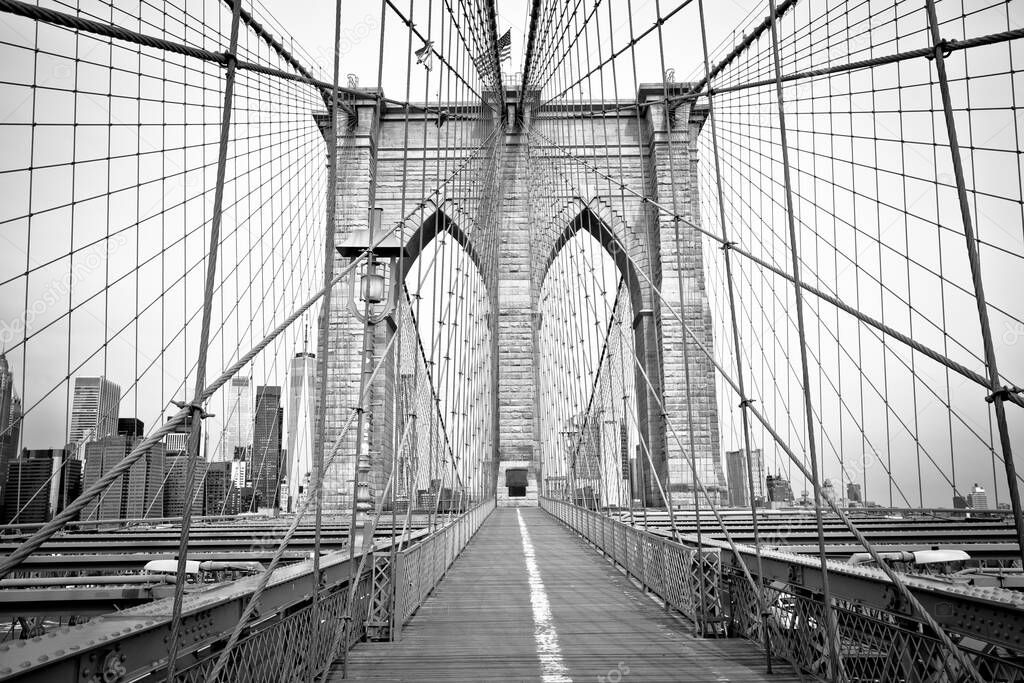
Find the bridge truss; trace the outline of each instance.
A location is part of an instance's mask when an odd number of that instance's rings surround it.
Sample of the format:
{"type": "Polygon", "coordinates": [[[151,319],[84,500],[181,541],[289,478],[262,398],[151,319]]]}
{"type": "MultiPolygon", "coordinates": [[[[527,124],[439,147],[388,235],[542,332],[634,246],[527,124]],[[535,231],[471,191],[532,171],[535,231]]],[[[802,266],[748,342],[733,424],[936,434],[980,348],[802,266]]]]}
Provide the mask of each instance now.
{"type": "MultiPolygon", "coordinates": [[[[1,195],[0,330],[22,409],[2,430],[17,446],[69,440],[75,376],[120,377],[119,407],[151,427],[76,497],[39,524],[17,526],[35,499],[17,500],[0,568],[10,627],[0,679],[78,677],[232,680],[248,677],[320,678],[361,637],[394,637],[493,507],[508,438],[500,384],[519,372],[537,387],[529,423],[542,504],[709,635],[741,635],[811,675],[833,680],[1021,680],[1021,597],[1014,591],[921,574],[881,556],[907,542],[879,540],[869,519],[850,511],[848,489],[890,508],[928,509],[977,569],[1020,568],[1024,529],[1013,448],[1023,437],[1024,307],[1014,285],[1024,252],[1024,200],[1019,91],[1024,16],[1014,2],[953,0],[786,0],[754,3],[731,32],[703,2],[529,2],[521,72],[504,74],[495,2],[382,2],[379,16],[337,7],[331,73],[319,71],[260,2],[163,0],[124,7],[114,2],[0,0],[1,195]],[[195,502],[210,473],[199,462],[238,460],[231,425],[243,411],[234,379],[256,388],[292,386],[291,357],[314,350],[318,369],[304,459],[280,460],[282,432],[249,436],[249,505],[284,517],[259,524],[195,502]],[[186,505],[173,519],[140,507],[139,520],[101,519],[102,505],[175,433],[187,433],[186,505]],[[510,369],[502,266],[511,258],[528,273],[532,356],[510,369]],[[990,519],[1002,547],[981,551],[946,503],[978,480],[1009,508],[990,519]],[[756,500],[769,472],[808,489],[801,533],[780,531],[756,500]],[[369,24],[375,51],[375,85],[340,84],[344,32],[369,24]],[[75,614],[31,614],[15,590],[54,588],[77,606],[75,614]],[[525,197],[529,252],[513,254],[502,225],[510,196],[525,197]],[[741,532],[729,504],[739,478],[723,471],[724,452],[739,452],[747,492],[741,532]],[[224,567],[193,584],[186,559],[262,562],[259,573],[224,567]],[[140,572],[141,556],[176,559],[177,572],[153,580],[140,572]],[[379,138],[375,157],[361,151],[383,120],[401,124],[404,138],[379,138]],[[281,495],[281,478],[306,477],[302,495],[281,495]],[[849,550],[868,553],[868,569],[837,562],[849,550]],[[676,59],[698,65],[687,81],[675,79],[676,59]],[[104,616],[90,616],[130,600],[135,607],[104,616]]],[[[158,497],[173,478],[170,467],[153,475],[158,497]]]]}

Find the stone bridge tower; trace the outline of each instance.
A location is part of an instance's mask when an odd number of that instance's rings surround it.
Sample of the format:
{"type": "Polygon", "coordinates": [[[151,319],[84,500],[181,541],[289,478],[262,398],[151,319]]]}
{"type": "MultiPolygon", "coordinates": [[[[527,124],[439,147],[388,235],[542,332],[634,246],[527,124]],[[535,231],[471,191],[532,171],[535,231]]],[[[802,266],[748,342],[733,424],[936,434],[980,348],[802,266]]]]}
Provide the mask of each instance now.
{"type": "MultiPolygon", "coordinates": [[[[693,501],[689,443],[703,484],[713,491],[722,487],[714,368],[676,318],[679,314],[704,348],[714,349],[699,235],[641,199],[588,175],[589,184],[580,187],[571,156],[585,156],[625,180],[629,186],[692,222],[699,222],[697,141],[706,114],[685,102],[668,109],[663,102],[664,88],[681,93],[687,84],[641,85],[635,104],[595,115],[591,105],[544,112],[544,128],[532,119],[531,102],[518,102],[518,92],[508,91],[504,135],[493,142],[486,161],[476,172],[486,190],[458,196],[458,186],[421,206],[424,196],[442,181],[434,171],[440,147],[449,172],[501,123],[494,118],[436,121],[436,115],[387,106],[373,89],[340,116],[337,132],[338,194],[335,240],[338,245],[350,244],[365,229],[371,205],[383,209],[383,225],[393,225],[419,207],[397,248],[410,263],[423,245],[441,230],[452,230],[480,268],[492,307],[489,322],[492,343],[492,437],[485,457],[499,504],[535,504],[543,481],[539,451],[538,299],[548,268],[567,240],[580,230],[588,230],[613,256],[628,286],[633,311],[633,340],[643,371],[637,371],[635,386],[640,438],[648,448],[660,481],[670,483],[676,505],[693,501]],[[542,133],[545,127],[576,131],[556,146],[526,132],[532,124],[542,133]],[[693,409],[694,434],[687,433],[687,404],[693,409]],[[686,392],[684,356],[689,364],[691,394],[686,392]],[[510,488],[526,487],[510,498],[510,488]]],[[[335,304],[328,321],[330,350],[328,382],[326,449],[332,448],[358,399],[364,326],[347,307],[335,304]]],[[[378,493],[392,448],[387,439],[395,377],[378,377],[369,401],[378,438],[371,439],[372,493],[378,493]]],[[[349,508],[356,436],[351,432],[337,447],[338,455],[325,474],[325,509],[341,511],[349,508]]],[[[377,325],[374,346],[379,354],[394,333],[394,323],[377,325]]],[[[647,504],[663,502],[654,477],[647,473],[647,504]]],[[[350,263],[350,256],[338,253],[334,266],[336,272],[350,263]]]]}

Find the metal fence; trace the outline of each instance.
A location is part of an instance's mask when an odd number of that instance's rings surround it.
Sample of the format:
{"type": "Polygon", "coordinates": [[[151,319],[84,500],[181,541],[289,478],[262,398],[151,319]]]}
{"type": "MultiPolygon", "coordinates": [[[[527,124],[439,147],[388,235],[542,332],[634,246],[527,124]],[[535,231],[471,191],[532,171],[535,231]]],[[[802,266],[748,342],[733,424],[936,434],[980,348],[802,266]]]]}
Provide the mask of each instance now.
{"type": "MultiPolygon", "coordinates": [[[[219,680],[234,681],[315,680],[330,668],[347,636],[349,646],[364,638],[372,575],[366,571],[359,577],[352,609],[348,610],[349,582],[336,586],[315,605],[307,605],[292,612],[268,614],[257,620],[233,648],[219,680]],[[346,620],[352,625],[346,634],[346,620]]],[[[201,683],[208,681],[220,651],[215,647],[194,655],[198,661],[176,673],[175,680],[184,683],[201,683]]],[[[165,680],[165,674],[163,670],[150,674],[149,680],[165,680]]]]}
{"type": "MultiPolygon", "coordinates": [[[[768,628],[768,645],[773,657],[784,659],[803,672],[825,680],[830,654],[825,631],[826,619],[821,592],[813,589],[801,557],[770,551],[764,553],[768,558],[764,576],[758,577],[753,561],[746,565],[756,581],[760,581],[762,600],[740,569],[737,554],[713,541],[701,547],[665,538],[594,511],[557,500],[541,498],[541,507],[574,530],[670,607],[692,619],[699,634],[747,638],[761,646],[765,642],[764,629],[768,628]],[[788,560],[788,571],[777,569],[788,560]]],[[[832,583],[839,635],[842,681],[970,681],[972,677],[923,623],[908,613],[885,578],[872,570],[836,568],[832,583]]],[[[1024,682],[1024,658],[994,632],[999,625],[992,622],[990,639],[982,627],[970,633],[956,632],[950,634],[986,682],[1024,682]]],[[[944,595],[936,591],[938,609],[965,613],[969,608],[955,599],[968,597],[969,590],[952,588],[944,595]]],[[[977,610],[974,619],[990,622],[977,610]]]]}
{"type": "MultiPolygon", "coordinates": [[[[495,507],[495,499],[489,499],[459,517],[453,522],[424,541],[397,553],[394,558],[394,571],[382,573],[386,580],[393,581],[392,602],[394,609],[389,611],[392,616],[390,639],[399,640],[402,626],[408,622],[436,586],[476,532],[495,507]]],[[[390,562],[392,558],[384,558],[382,562],[390,562]]]]}
{"type": "Polygon", "coordinates": [[[495,499],[488,499],[443,526],[422,542],[402,550],[378,556],[374,567],[371,609],[366,622],[366,636],[373,640],[398,640],[401,636],[401,627],[406,625],[437,585],[487,517],[495,508],[495,499]]]}
{"type": "MultiPolygon", "coordinates": [[[[407,622],[441,579],[494,508],[494,499],[489,499],[449,521],[422,540],[398,552],[389,547],[379,548],[372,561],[366,563],[354,593],[354,604],[348,609],[350,583],[339,584],[320,601],[316,612],[311,604],[288,614],[272,614],[253,625],[248,636],[235,647],[221,680],[241,681],[306,680],[306,669],[311,666],[313,680],[323,675],[337,659],[340,653],[365,638],[386,639],[392,632],[397,640],[402,625],[407,622]],[[347,632],[345,621],[351,621],[347,632]]],[[[205,681],[218,652],[212,652],[176,677],[181,682],[205,681]]]]}
{"type": "Polygon", "coordinates": [[[592,543],[607,556],[624,569],[627,575],[637,580],[643,587],[659,596],[672,608],[691,618],[699,630],[702,626],[706,633],[721,633],[724,623],[721,592],[721,552],[715,547],[697,548],[678,543],[584,508],[549,498],[542,498],[540,506],[592,543]]]}

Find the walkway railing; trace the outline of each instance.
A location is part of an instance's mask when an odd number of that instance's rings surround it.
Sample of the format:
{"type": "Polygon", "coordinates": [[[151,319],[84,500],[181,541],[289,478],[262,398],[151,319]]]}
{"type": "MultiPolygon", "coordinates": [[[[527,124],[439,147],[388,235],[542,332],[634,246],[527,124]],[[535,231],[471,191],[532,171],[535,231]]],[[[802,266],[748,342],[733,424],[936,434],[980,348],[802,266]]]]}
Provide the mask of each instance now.
{"type": "Polygon", "coordinates": [[[540,506],[593,544],[607,556],[624,569],[627,575],[639,581],[643,588],[661,597],[669,606],[694,620],[695,624],[703,624],[706,633],[724,634],[725,622],[722,597],[719,592],[722,586],[721,555],[717,547],[697,547],[675,542],[587,509],[555,499],[541,498],[540,506]]]}
{"type": "MultiPolygon", "coordinates": [[[[323,554],[320,564],[320,597],[315,608],[311,603],[313,576],[311,559],[276,570],[259,598],[259,607],[229,657],[217,680],[242,681],[314,680],[323,675],[347,647],[365,638],[378,636],[381,624],[403,624],[423,601],[495,506],[492,498],[445,523],[432,534],[426,528],[405,536],[403,550],[394,552],[390,538],[375,542],[374,561],[364,562],[354,592],[349,589],[362,555],[350,559],[347,550],[323,554]],[[396,563],[395,592],[390,591],[392,557],[396,563]],[[399,605],[397,613],[391,612],[391,605],[399,605]],[[355,595],[350,608],[349,595],[355,595]]],[[[40,637],[0,646],[0,681],[148,680],[165,680],[167,665],[167,640],[172,622],[170,597],[92,620],[87,624],[61,629],[40,637]]],[[[182,639],[178,652],[175,681],[207,681],[228,637],[261,577],[256,575],[185,595],[182,610],[182,639]]]]}
{"type": "MultiPolygon", "coordinates": [[[[767,625],[771,652],[811,675],[826,676],[828,655],[818,559],[762,549],[764,576],[757,577],[754,548],[739,545],[735,550],[718,540],[705,540],[699,550],[691,536],[679,543],[589,509],[543,497],[540,506],[575,531],[668,605],[693,620],[698,631],[706,635],[745,637],[762,646],[767,625]],[[767,595],[768,614],[762,616],[755,591],[739,569],[742,561],[767,595]]],[[[908,609],[881,571],[830,562],[829,572],[839,630],[844,680],[969,680],[957,661],[908,609]]],[[[905,576],[904,581],[953,638],[987,681],[1024,681],[1024,658],[1019,655],[1024,638],[1024,600],[1013,591],[948,584],[922,577],[905,576]]]]}
{"type": "Polygon", "coordinates": [[[478,505],[423,541],[390,555],[383,554],[378,557],[374,573],[374,610],[367,624],[368,638],[398,640],[403,626],[408,622],[439,582],[495,507],[493,498],[478,505]]]}

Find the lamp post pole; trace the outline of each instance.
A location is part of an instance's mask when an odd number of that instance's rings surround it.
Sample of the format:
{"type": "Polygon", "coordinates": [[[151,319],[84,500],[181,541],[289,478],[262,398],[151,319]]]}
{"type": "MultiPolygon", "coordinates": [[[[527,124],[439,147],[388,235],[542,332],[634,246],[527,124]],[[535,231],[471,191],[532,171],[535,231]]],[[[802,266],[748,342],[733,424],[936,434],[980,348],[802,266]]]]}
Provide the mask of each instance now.
{"type": "Polygon", "coordinates": [[[566,489],[564,494],[570,502],[575,502],[576,462],[573,450],[573,438],[576,434],[575,430],[561,430],[565,445],[567,465],[566,472],[566,489]]]}
{"type": "Polygon", "coordinates": [[[369,475],[371,468],[369,449],[369,432],[373,426],[368,414],[369,396],[369,386],[374,370],[374,350],[375,322],[372,305],[384,300],[384,279],[376,273],[377,263],[373,248],[376,228],[382,213],[380,209],[370,209],[368,225],[368,243],[370,249],[367,255],[366,271],[361,280],[360,295],[363,300],[363,316],[364,325],[361,358],[362,367],[358,403],[356,407],[357,417],[353,490],[352,523],[350,527],[350,558],[354,557],[357,547],[362,547],[369,513],[373,506],[369,490],[369,475]]]}

